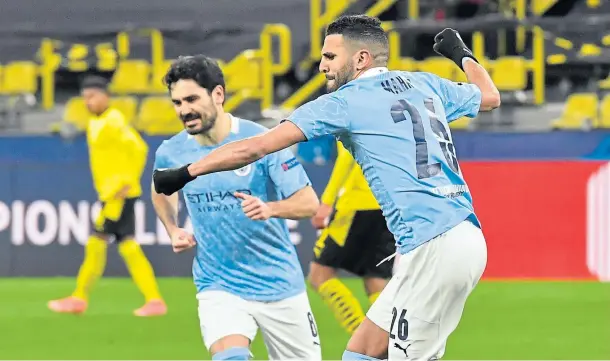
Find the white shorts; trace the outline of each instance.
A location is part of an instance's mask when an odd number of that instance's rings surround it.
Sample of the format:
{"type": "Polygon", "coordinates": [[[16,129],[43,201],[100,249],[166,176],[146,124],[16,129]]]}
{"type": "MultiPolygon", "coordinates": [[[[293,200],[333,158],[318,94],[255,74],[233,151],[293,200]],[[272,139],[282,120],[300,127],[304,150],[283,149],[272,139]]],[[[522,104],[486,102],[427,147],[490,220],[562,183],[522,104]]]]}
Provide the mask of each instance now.
{"type": "Polygon", "coordinates": [[[321,360],[321,349],[317,326],[307,296],[305,292],[278,302],[264,302],[248,301],[224,291],[204,291],[197,294],[199,319],[204,343],[208,350],[217,341],[229,335],[242,335],[253,341],[259,326],[271,360],[303,359],[312,360],[321,360]]]}
{"type": "Polygon", "coordinates": [[[388,349],[389,360],[430,360],[442,358],[447,338],[456,328],[461,318],[466,300],[480,279],[487,264],[487,249],[482,231],[469,221],[464,221],[455,227],[412,251],[401,256],[395,274],[367,313],[367,318],[390,334],[388,349]]]}

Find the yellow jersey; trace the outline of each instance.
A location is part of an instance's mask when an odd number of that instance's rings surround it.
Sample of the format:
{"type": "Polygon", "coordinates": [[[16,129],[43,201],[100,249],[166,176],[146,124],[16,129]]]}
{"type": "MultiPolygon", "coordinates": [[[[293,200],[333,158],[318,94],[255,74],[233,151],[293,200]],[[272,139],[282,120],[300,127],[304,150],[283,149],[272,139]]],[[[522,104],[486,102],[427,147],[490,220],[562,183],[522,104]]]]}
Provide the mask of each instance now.
{"type": "Polygon", "coordinates": [[[142,194],[141,177],[146,165],[148,149],[146,142],[141,138],[138,132],[127,123],[122,113],[116,109],[110,108],[100,115],[90,118],[87,129],[87,141],[89,149],[90,166],[94,185],[100,201],[107,201],[113,198],[125,185],[130,187],[127,193],[128,198],[138,197],[142,194]]]}
{"type": "Polygon", "coordinates": [[[361,169],[348,151],[344,148],[340,142],[337,142],[338,155],[330,178],[323,194],[321,198],[321,202],[328,205],[335,205],[335,209],[358,210],[371,210],[380,209],[379,205],[371,191],[361,169]]]}

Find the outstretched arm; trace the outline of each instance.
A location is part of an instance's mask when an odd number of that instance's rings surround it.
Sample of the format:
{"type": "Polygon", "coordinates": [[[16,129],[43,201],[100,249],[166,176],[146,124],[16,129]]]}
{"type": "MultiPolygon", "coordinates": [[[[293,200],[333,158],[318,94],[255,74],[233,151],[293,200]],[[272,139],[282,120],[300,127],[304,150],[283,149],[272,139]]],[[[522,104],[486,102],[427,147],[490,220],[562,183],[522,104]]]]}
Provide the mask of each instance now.
{"type": "Polygon", "coordinates": [[[303,133],[296,125],[289,121],[285,121],[263,134],[237,141],[224,145],[210,152],[207,156],[188,166],[188,172],[193,177],[222,171],[239,169],[244,166],[252,163],[267,155],[289,147],[306,139],[303,133]]]}

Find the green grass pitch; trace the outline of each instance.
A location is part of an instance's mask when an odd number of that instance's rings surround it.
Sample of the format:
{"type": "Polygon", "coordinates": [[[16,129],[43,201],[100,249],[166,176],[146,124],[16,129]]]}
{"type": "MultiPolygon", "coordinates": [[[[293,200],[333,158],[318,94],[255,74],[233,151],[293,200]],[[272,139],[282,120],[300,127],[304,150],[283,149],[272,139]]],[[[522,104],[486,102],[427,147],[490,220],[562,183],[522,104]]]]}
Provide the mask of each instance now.
{"type": "MultiPolygon", "coordinates": [[[[74,284],[74,279],[54,278],[15,278],[0,280],[0,359],[91,359],[104,360],[113,359],[166,360],[209,359],[201,340],[196,309],[195,290],[190,278],[160,278],[160,287],[168,302],[169,312],[165,317],[143,319],[132,316],[131,311],[141,305],[142,298],[129,279],[104,279],[96,286],[88,312],[81,316],[52,314],[46,307],[47,300],[69,294],[74,284]]],[[[610,360],[610,285],[594,282],[487,282],[480,284],[468,301],[463,319],[456,332],[450,337],[445,359],[462,360],[540,359],[549,360],[610,360]]],[[[339,360],[349,337],[338,325],[319,297],[312,292],[310,298],[320,333],[324,359],[339,360]]],[[[254,359],[261,360],[267,357],[261,338],[257,336],[253,346],[254,359]]],[[[353,289],[359,299],[366,302],[363,288],[358,280],[349,279],[345,282],[353,289]]]]}

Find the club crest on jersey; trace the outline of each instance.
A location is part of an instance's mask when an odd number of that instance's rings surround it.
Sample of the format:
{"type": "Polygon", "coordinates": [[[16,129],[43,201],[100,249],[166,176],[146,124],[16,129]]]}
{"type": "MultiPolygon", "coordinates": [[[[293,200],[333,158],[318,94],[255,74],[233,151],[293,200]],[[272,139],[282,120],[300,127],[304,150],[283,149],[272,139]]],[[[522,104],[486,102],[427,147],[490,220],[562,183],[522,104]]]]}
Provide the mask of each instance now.
{"type": "Polygon", "coordinates": [[[241,168],[234,170],[234,173],[237,175],[242,177],[247,175],[251,172],[252,166],[253,165],[249,164],[241,168]]]}

